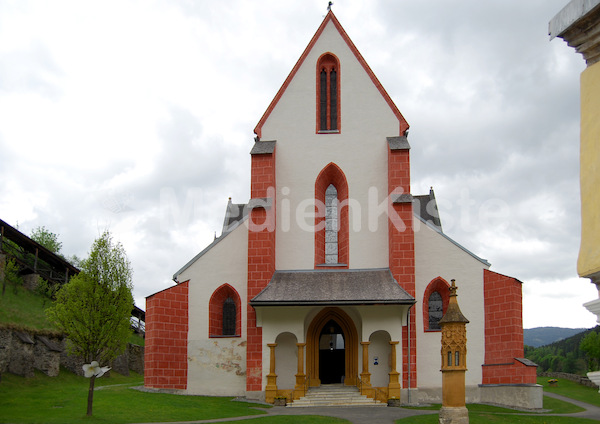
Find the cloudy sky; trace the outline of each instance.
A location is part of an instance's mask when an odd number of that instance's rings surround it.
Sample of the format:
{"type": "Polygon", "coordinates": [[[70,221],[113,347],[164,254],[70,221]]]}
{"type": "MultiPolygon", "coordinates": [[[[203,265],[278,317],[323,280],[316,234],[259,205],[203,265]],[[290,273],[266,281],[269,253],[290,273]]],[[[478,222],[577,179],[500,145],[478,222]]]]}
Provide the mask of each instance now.
{"type": "MultiPolygon", "coordinates": [[[[0,1],[0,217],[26,234],[39,225],[59,234],[64,254],[85,257],[93,240],[107,227],[123,244],[133,265],[136,304],[145,309],[145,297],[172,284],[172,275],[220,233],[228,197],[241,204],[249,199],[249,168],[254,127],[325,16],[327,0],[275,1],[0,1]]],[[[580,305],[597,297],[594,286],[575,274],[580,230],[578,175],[579,111],[579,77],[585,61],[561,39],[548,40],[548,21],[566,5],[567,0],[506,0],[501,2],[430,0],[336,0],[332,10],[411,125],[412,194],[423,194],[434,186],[445,233],[493,265],[491,269],[523,280],[525,328],[540,326],[593,327],[596,318],[580,305]]]]}

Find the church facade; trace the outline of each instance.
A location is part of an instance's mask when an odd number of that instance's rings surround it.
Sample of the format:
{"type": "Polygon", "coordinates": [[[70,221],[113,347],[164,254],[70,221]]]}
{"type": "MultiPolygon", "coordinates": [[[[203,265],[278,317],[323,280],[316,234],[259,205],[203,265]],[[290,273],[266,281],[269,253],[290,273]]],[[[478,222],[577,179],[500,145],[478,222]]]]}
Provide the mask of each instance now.
{"type": "Polygon", "coordinates": [[[335,17],[330,11],[255,128],[256,137],[251,152],[251,198],[247,204],[228,203],[221,236],[174,274],[176,285],[147,297],[145,377],[146,387],[180,390],[190,394],[241,396],[272,401],[276,395],[298,400],[311,387],[327,384],[354,385],[369,397],[380,399],[399,397],[403,403],[441,402],[440,348],[441,332],[438,322],[449,304],[449,280],[455,279],[460,288],[461,309],[470,322],[467,327],[468,359],[466,377],[467,399],[541,409],[541,387],[536,385],[536,366],[523,358],[523,342],[521,281],[489,270],[490,264],[444,235],[433,193],[414,197],[410,190],[410,145],[407,137],[409,125],[335,17]]]}

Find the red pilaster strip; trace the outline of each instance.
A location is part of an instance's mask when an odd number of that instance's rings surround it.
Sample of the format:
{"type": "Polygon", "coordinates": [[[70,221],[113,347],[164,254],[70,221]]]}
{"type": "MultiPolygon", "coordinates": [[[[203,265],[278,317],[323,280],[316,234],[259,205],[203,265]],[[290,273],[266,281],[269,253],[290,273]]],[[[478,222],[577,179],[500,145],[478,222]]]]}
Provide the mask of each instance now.
{"type": "MultiPolygon", "coordinates": [[[[398,282],[411,296],[415,297],[416,293],[415,286],[415,265],[413,219],[412,202],[400,203],[392,203],[391,194],[410,194],[410,161],[408,149],[394,150],[388,148],[388,188],[390,196],[389,205],[389,267],[394,277],[398,282]]],[[[410,363],[410,387],[417,387],[416,358],[416,327],[415,310],[411,308],[410,319],[410,335],[407,327],[403,327],[402,386],[407,388],[409,384],[409,361],[410,363]],[[409,350],[409,337],[410,339],[410,353],[409,350]]]]}
{"type": "MultiPolygon", "coordinates": [[[[248,282],[247,301],[249,302],[263,289],[267,286],[275,270],[275,189],[276,185],[275,174],[275,150],[273,153],[252,155],[251,174],[251,199],[258,199],[270,198],[270,206],[256,208],[251,210],[249,222],[248,245],[248,282]]],[[[255,308],[247,307],[247,364],[246,391],[262,391],[262,328],[257,326],[255,308]]]]}

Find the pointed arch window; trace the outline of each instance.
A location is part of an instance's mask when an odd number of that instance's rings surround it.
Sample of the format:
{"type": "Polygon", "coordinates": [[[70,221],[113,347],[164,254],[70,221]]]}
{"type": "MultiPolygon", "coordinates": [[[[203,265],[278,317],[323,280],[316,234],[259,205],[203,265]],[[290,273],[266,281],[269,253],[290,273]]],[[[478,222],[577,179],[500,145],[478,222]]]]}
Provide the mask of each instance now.
{"type": "Polygon", "coordinates": [[[443,316],[443,302],[442,297],[440,293],[435,290],[429,297],[428,311],[429,321],[429,330],[440,330],[441,328],[439,322],[443,316]]]}
{"type": "Polygon", "coordinates": [[[443,279],[441,277],[437,277],[428,284],[425,290],[423,297],[422,310],[423,308],[423,323],[425,332],[430,332],[441,331],[440,321],[447,309],[449,301],[449,289],[450,285],[443,279]]]}
{"type": "Polygon", "coordinates": [[[315,182],[315,267],[348,268],[349,258],[349,229],[348,186],[345,175],[337,165],[330,163],[320,172],[315,182]]]}
{"type": "Polygon", "coordinates": [[[339,228],[338,221],[338,197],[337,190],[333,184],[330,184],[325,193],[325,205],[326,209],[325,230],[325,264],[338,264],[338,232],[339,228]]]}
{"type": "Polygon", "coordinates": [[[241,337],[241,300],[239,295],[235,289],[229,284],[224,284],[214,291],[209,301],[209,337],[241,337]]]}
{"type": "Polygon", "coordinates": [[[236,304],[232,297],[228,297],[223,304],[223,323],[222,336],[231,336],[236,334],[236,304]]]}
{"type": "Polygon", "coordinates": [[[317,133],[339,133],[340,127],[340,85],[339,80],[340,76],[339,61],[336,56],[331,53],[326,53],[319,58],[317,65],[317,133]]]}

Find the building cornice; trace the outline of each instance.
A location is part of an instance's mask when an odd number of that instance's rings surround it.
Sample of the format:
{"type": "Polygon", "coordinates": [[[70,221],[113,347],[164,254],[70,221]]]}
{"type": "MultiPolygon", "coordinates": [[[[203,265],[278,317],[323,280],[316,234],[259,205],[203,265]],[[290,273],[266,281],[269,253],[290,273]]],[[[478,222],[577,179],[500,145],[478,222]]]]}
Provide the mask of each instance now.
{"type": "Polygon", "coordinates": [[[588,66],[600,61],[600,0],[573,0],[558,13],[549,23],[549,34],[551,39],[558,37],[566,41],[569,46],[574,48],[577,52],[582,54],[588,66]]]}

